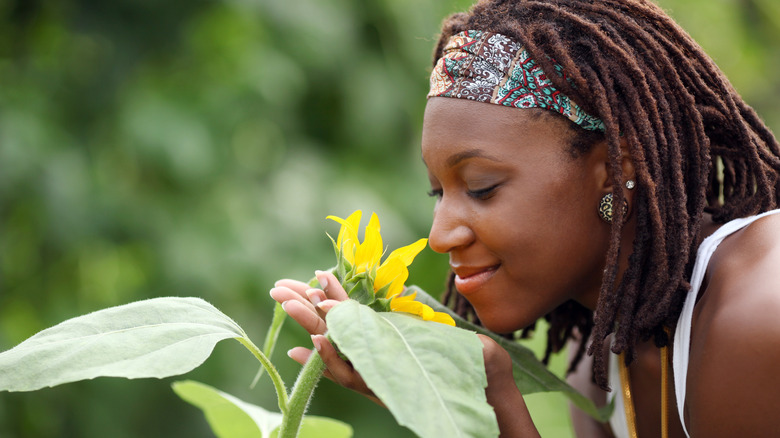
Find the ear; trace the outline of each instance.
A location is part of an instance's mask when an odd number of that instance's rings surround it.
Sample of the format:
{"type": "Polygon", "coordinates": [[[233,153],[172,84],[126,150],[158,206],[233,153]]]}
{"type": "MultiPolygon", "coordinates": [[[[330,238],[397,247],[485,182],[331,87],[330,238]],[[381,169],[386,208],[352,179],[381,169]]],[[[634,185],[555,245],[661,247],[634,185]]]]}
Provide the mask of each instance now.
{"type": "Polygon", "coordinates": [[[623,195],[629,206],[629,215],[632,210],[633,202],[636,191],[635,188],[637,184],[636,175],[636,171],[633,159],[629,151],[629,147],[625,137],[621,137],[619,141],[620,157],[620,167],[621,183],[619,188],[617,185],[617,171],[610,162],[608,153],[608,149],[606,141],[600,142],[602,150],[599,155],[604,159],[604,176],[602,188],[605,194],[610,192],[614,193],[618,190],[622,190],[623,195]],[[633,182],[633,188],[626,185],[629,180],[633,182]]]}

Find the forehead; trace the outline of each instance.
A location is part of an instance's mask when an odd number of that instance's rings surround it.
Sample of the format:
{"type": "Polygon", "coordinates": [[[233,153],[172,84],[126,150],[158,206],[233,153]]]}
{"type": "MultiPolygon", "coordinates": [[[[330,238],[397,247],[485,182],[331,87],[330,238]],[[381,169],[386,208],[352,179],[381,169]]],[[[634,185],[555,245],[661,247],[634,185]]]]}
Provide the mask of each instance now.
{"type": "Polygon", "coordinates": [[[463,99],[440,97],[435,97],[428,100],[425,111],[422,136],[422,149],[423,159],[429,167],[433,159],[437,160],[468,150],[476,151],[509,159],[524,155],[539,149],[560,154],[571,145],[572,133],[568,122],[556,114],[544,109],[522,109],[463,99]]]}

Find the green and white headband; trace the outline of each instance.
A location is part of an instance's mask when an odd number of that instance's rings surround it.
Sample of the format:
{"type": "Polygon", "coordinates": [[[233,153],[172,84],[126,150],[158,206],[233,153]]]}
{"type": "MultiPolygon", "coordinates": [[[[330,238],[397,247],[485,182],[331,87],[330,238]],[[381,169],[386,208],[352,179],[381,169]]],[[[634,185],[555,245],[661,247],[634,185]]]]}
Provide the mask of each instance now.
{"type": "MultiPolygon", "coordinates": [[[[555,88],[544,72],[523,47],[506,36],[490,32],[474,30],[468,30],[452,36],[444,48],[442,57],[438,60],[430,78],[430,90],[428,97],[446,97],[461,98],[519,108],[544,108],[560,113],[584,129],[595,131],[605,131],[605,126],[602,120],[587,113],[568,97],[555,88]]],[[[554,62],[555,73],[568,80],[562,66],[554,62]]]]}

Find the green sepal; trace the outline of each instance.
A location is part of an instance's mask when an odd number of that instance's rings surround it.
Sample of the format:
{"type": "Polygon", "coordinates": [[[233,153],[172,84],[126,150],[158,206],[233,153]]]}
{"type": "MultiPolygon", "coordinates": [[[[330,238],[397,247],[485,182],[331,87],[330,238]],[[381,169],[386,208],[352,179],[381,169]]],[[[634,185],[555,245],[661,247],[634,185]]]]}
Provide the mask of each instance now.
{"type": "Polygon", "coordinates": [[[327,232],[326,234],[331,241],[337,258],[337,263],[335,267],[330,270],[337,278],[340,283],[344,283],[345,279],[347,278],[348,274],[352,272],[353,268],[351,264],[347,261],[343,254],[343,251],[338,247],[337,242],[327,232]]]}
{"type": "Polygon", "coordinates": [[[378,299],[382,299],[386,298],[388,292],[393,283],[394,282],[390,282],[375,292],[375,297],[378,299]]]}
{"type": "Polygon", "coordinates": [[[372,279],[371,282],[371,286],[373,291],[373,279],[375,279],[377,275],[378,267],[377,265],[374,265],[368,273],[368,278],[372,279]]]}
{"type": "Polygon", "coordinates": [[[337,270],[333,273],[337,275],[337,279],[342,283],[345,282],[353,270],[353,266],[342,256],[338,260],[337,270]]]}
{"type": "Polygon", "coordinates": [[[371,275],[366,275],[359,281],[364,289],[370,296],[370,301],[365,304],[369,304],[375,300],[376,296],[374,292],[373,283],[373,279],[375,278],[375,274],[371,275]]]}
{"type": "Polygon", "coordinates": [[[373,291],[366,288],[365,285],[364,279],[361,279],[355,283],[351,281],[344,286],[347,291],[349,298],[354,300],[362,304],[368,305],[374,301],[373,291]]]}
{"type": "MultiPolygon", "coordinates": [[[[336,266],[331,270],[340,282],[344,280],[345,274],[344,263],[346,262],[341,251],[338,247],[336,241],[327,232],[326,234],[332,243],[336,257],[337,261],[336,266]]],[[[311,281],[309,284],[311,285],[311,281]]]]}
{"type": "Polygon", "coordinates": [[[332,243],[337,259],[341,258],[340,257],[340,250],[337,245],[337,243],[332,237],[329,233],[326,232],[327,237],[329,238],[332,243]]]}
{"type": "Polygon", "coordinates": [[[368,306],[373,310],[377,312],[387,312],[391,311],[390,307],[390,303],[391,299],[383,298],[376,298],[373,303],[368,306]]]}

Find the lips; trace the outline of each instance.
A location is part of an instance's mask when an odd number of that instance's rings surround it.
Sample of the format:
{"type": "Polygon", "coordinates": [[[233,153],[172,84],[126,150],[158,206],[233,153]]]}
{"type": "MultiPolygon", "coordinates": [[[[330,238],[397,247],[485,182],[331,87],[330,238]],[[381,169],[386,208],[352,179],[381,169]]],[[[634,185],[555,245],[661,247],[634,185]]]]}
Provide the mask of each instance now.
{"type": "Polygon", "coordinates": [[[463,295],[467,295],[475,292],[482,288],[494,275],[500,266],[500,264],[482,267],[453,267],[452,269],[456,275],[455,280],[455,288],[463,295]]]}

